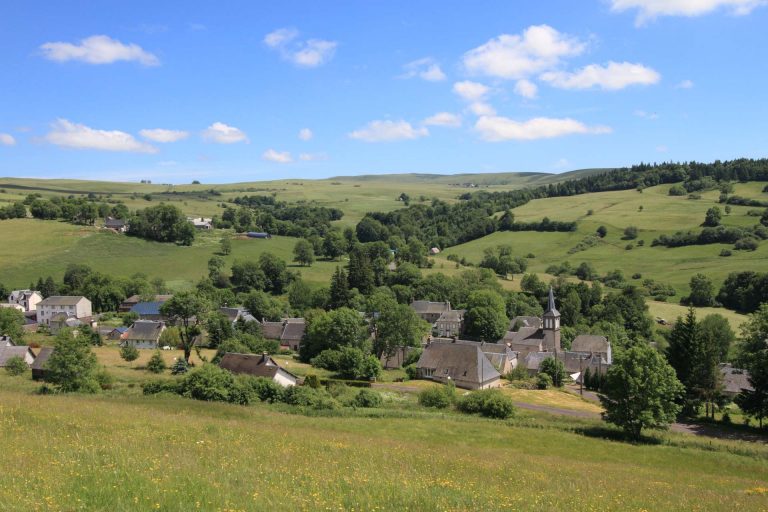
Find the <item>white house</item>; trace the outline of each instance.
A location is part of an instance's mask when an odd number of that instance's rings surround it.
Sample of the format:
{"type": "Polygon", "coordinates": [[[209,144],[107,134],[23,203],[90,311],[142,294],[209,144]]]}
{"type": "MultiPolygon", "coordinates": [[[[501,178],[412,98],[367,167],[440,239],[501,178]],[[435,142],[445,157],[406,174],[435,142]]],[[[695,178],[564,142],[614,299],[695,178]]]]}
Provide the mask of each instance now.
{"type": "Polygon", "coordinates": [[[53,296],[45,299],[37,304],[37,324],[49,325],[54,316],[61,314],[65,314],[69,318],[83,319],[92,317],[92,306],[91,301],[82,296],[53,296]]]}
{"type": "Polygon", "coordinates": [[[236,374],[246,374],[258,377],[263,377],[271,380],[284,387],[295,386],[298,381],[298,377],[283,368],[271,357],[266,352],[260,355],[255,354],[225,353],[219,364],[220,367],[236,374]]]}
{"type": "Polygon", "coordinates": [[[29,346],[7,346],[5,347],[0,347],[0,367],[5,367],[10,359],[14,357],[21,357],[29,367],[31,366],[35,359],[35,355],[29,346]]]}
{"type": "Polygon", "coordinates": [[[8,303],[18,305],[22,307],[24,312],[36,311],[37,306],[43,299],[42,295],[38,291],[28,290],[13,290],[8,298],[8,303]]]}

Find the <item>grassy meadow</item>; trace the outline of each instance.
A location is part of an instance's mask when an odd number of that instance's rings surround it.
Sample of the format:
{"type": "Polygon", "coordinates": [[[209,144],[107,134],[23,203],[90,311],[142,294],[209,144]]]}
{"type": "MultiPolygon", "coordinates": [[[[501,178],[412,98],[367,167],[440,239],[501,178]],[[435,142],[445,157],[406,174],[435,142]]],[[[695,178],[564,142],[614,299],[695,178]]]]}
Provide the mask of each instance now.
{"type": "MultiPolygon", "coordinates": [[[[35,385],[26,377],[8,377],[3,371],[0,375],[0,424],[5,444],[0,482],[0,509],[7,511],[56,510],[503,510],[760,510],[768,507],[768,453],[764,446],[728,441],[700,440],[686,434],[663,433],[656,443],[634,445],[600,438],[601,426],[597,420],[560,417],[519,410],[514,420],[500,421],[429,411],[407,401],[396,406],[388,400],[383,409],[324,415],[303,415],[284,407],[261,405],[246,407],[194,401],[172,396],[141,397],[136,387],[122,387],[98,396],[34,396],[35,385]]],[[[563,403],[550,394],[539,399],[544,403],[563,403]]]]}

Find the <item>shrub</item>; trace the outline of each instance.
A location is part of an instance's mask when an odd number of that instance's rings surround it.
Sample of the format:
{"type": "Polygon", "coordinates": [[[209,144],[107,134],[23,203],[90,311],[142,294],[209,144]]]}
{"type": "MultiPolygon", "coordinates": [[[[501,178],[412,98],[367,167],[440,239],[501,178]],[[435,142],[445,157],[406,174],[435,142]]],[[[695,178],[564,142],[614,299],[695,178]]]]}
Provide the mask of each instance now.
{"type": "Polygon", "coordinates": [[[452,397],[447,387],[442,386],[433,388],[426,389],[419,393],[418,398],[419,404],[425,407],[433,407],[439,409],[444,409],[451,405],[452,401],[452,397]]]}
{"type": "Polygon", "coordinates": [[[378,392],[366,389],[361,389],[355,397],[353,403],[356,407],[367,408],[373,408],[382,406],[383,401],[382,397],[378,392]]]}
{"type": "Polygon", "coordinates": [[[624,237],[622,237],[626,240],[633,240],[637,238],[638,234],[638,228],[635,226],[628,226],[624,231],[624,237]]]}
{"type": "Polygon", "coordinates": [[[332,409],[338,406],[338,403],[323,390],[310,388],[306,386],[293,386],[286,389],[284,393],[284,402],[291,405],[323,409],[332,409]]]}
{"type": "Polygon", "coordinates": [[[723,249],[719,254],[719,256],[723,257],[727,257],[732,256],[732,251],[727,249],[723,249]]]}
{"type": "Polygon", "coordinates": [[[270,379],[259,377],[256,378],[248,376],[249,382],[259,400],[270,403],[282,401],[284,394],[284,388],[270,379]]]}
{"type": "Polygon", "coordinates": [[[177,375],[185,374],[189,371],[190,365],[181,357],[176,359],[176,360],[171,367],[171,375],[177,375]]]}
{"type": "Polygon", "coordinates": [[[139,352],[134,346],[130,345],[126,345],[120,348],[120,355],[122,359],[123,359],[127,362],[131,362],[135,360],[139,357],[139,352]]]}
{"type": "Polygon", "coordinates": [[[537,377],[537,388],[541,390],[545,390],[553,386],[552,379],[548,374],[544,373],[539,373],[537,377]]]}
{"type": "Polygon", "coordinates": [[[100,370],[94,373],[94,377],[99,386],[103,390],[108,390],[113,388],[115,380],[112,374],[110,374],[104,367],[100,370]]]}
{"type": "Polygon", "coordinates": [[[541,362],[539,369],[540,373],[544,373],[550,376],[553,385],[557,387],[562,387],[566,374],[563,362],[553,357],[548,357],[541,362]]]}
{"type": "Polygon", "coordinates": [[[410,364],[404,368],[406,375],[409,379],[416,379],[418,375],[416,364],[410,364]]]}
{"type": "Polygon", "coordinates": [[[315,374],[307,374],[304,380],[304,385],[305,385],[312,388],[317,389],[320,387],[320,382],[319,377],[315,374]]]}
{"type": "Polygon", "coordinates": [[[485,417],[500,419],[505,419],[511,417],[514,413],[515,408],[511,398],[505,395],[498,390],[492,389],[482,390],[472,392],[460,398],[457,403],[457,407],[459,411],[469,414],[479,414],[485,417]]]}
{"type": "Polygon", "coordinates": [[[521,364],[519,364],[503,377],[509,381],[522,380],[528,380],[529,376],[528,372],[525,366],[521,364]]]}
{"type": "Polygon", "coordinates": [[[166,370],[167,366],[159,351],[155,351],[155,352],[148,362],[146,368],[146,369],[152,373],[159,374],[166,370]]]}
{"type": "Polygon", "coordinates": [[[645,240],[640,240],[637,242],[637,246],[641,247],[645,245],[645,240]]]}
{"type": "Polygon", "coordinates": [[[151,395],[161,393],[163,392],[178,393],[178,383],[172,380],[155,380],[153,381],[149,381],[142,384],[142,391],[144,395],[151,395]]]}
{"type": "Polygon", "coordinates": [[[201,367],[191,372],[183,378],[179,384],[179,393],[187,397],[207,401],[216,401],[229,402],[231,393],[234,386],[234,377],[231,373],[212,364],[206,364],[201,367]]]}
{"type": "Polygon", "coordinates": [[[632,250],[634,247],[634,245],[630,243],[625,246],[625,250],[632,250]]]}
{"type": "Polygon", "coordinates": [[[673,185],[669,190],[668,194],[671,196],[682,196],[686,194],[686,190],[683,186],[678,184],[679,185],[673,185]]]}
{"type": "Polygon", "coordinates": [[[635,273],[632,275],[632,279],[640,279],[642,278],[642,274],[640,273],[635,273]]]}
{"type": "Polygon", "coordinates": [[[27,372],[29,368],[27,364],[21,356],[15,356],[8,359],[6,363],[6,370],[9,375],[13,376],[17,376],[22,375],[27,372]]]}
{"type": "Polygon", "coordinates": [[[753,251],[758,248],[758,241],[755,239],[750,237],[746,237],[735,242],[734,248],[737,250],[742,250],[753,251]]]}

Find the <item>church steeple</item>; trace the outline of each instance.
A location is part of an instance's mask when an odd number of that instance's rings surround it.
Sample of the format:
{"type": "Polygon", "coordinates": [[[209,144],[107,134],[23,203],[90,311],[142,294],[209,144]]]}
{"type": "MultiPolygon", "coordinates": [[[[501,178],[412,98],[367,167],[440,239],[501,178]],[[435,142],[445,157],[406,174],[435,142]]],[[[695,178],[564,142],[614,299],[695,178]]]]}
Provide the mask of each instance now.
{"type": "Polygon", "coordinates": [[[556,352],[561,351],[560,342],[560,313],[556,308],[553,290],[550,286],[547,309],[543,316],[543,328],[544,332],[549,334],[547,338],[551,337],[552,350],[556,352]]]}

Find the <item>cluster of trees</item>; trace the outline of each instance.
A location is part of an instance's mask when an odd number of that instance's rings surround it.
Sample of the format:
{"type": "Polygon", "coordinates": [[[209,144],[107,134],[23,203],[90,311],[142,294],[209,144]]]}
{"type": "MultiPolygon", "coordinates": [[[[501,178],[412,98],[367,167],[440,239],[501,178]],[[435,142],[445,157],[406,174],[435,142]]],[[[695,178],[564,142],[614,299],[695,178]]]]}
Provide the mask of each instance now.
{"type": "Polygon", "coordinates": [[[724,244],[735,244],[736,249],[743,248],[753,250],[761,240],[768,239],[768,230],[763,224],[748,228],[718,225],[714,227],[706,227],[697,233],[689,230],[685,232],[679,231],[672,235],[662,235],[652,241],[652,246],[679,247],[691,245],[702,245],[719,243],[724,244]]]}
{"type": "Polygon", "coordinates": [[[127,235],[134,236],[160,242],[173,242],[183,245],[191,245],[195,237],[195,228],[177,206],[162,203],[156,206],[143,209],[138,211],[130,219],[130,223],[127,235]]]}
{"type": "Polygon", "coordinates": [[[82,197],[69,196],[65,197],[57,196],[50,199],[44,199],[38,194],[30,194],[24,201],[29,206],[30,212],[34,218],[48,220],[58,219],[75,224],[84,225],[93,225],[97,219],[109,216],[125,219],[129,217],[129,211],[125,204],[121,202],[108,203],[101,201],[93,194],[82,197]]]}
{"type": "Polygon", "coordinates": [[[264,231],[273,234],[306,238],[313,236],[325,236],[331,229],[331,222],[339,220],[343,217],[343,213],[340,209],[318,206],[314,204],[301,202],[291,205],[285,202],[276,200],[274,196],[247,195],[230,200],[239,208],[229,207],[225,208],[220,220],[216,221],[216,227],[231,228],[238,232],[251,231],[264,231]]]}
{"type": "Polygon", "coordinates": [[[746,313],[754,312],[759,308],[761,304],[768,302],[768,273],[751,271],[738,272],[730,273],[721,287],[717,296],[717,301],[727,308],[746,313]]]}
{"type": "Polygon", "coordinates": [[[27,215],[27,210],[23,202],[15,202],[5,207],[0,207],[0,220],[12,219],[17,218],[25,218],[27,215]]]}
{"type": "Polygon", "coordinates": [[[500,245],[495,248],[485,248],[483,258],[479,265],[480,267],[491,269],[498,275],[505,276],[509,274],[522,273],[527,269],[528,264],[526,259],[512,256],[512,247],[508,245],[500,245]]]}

